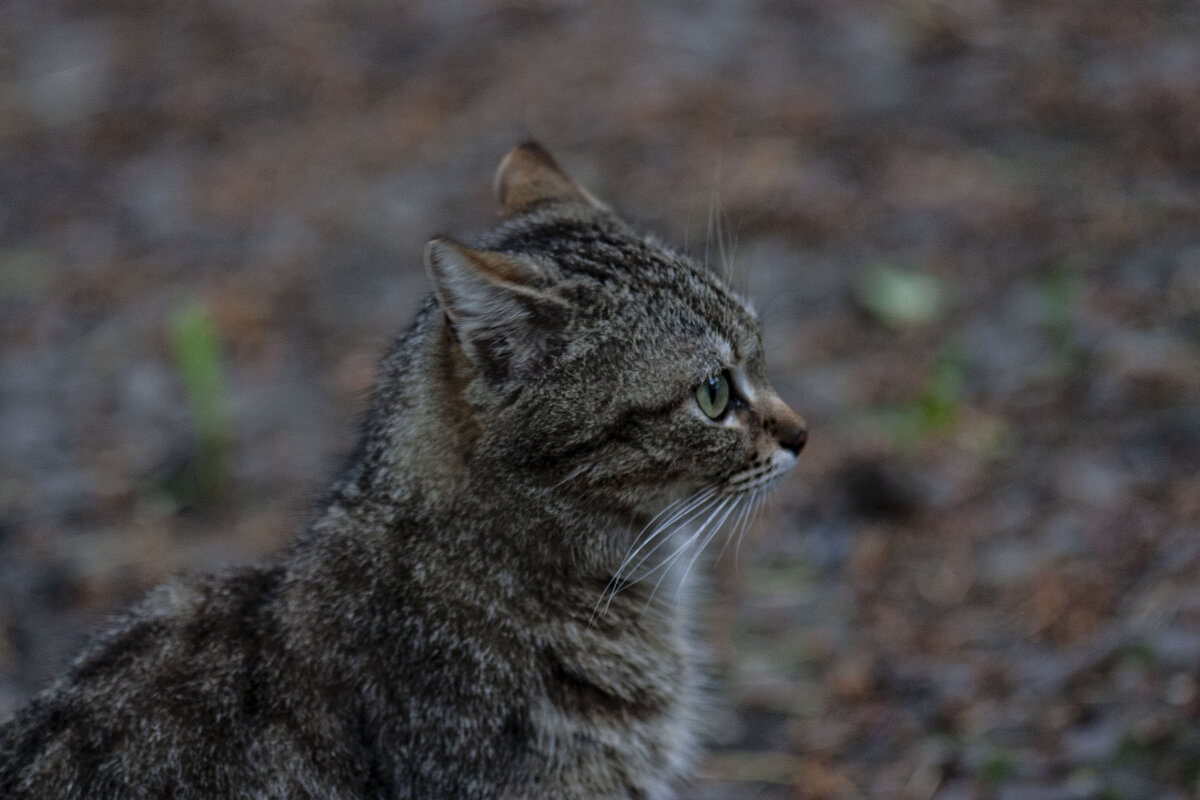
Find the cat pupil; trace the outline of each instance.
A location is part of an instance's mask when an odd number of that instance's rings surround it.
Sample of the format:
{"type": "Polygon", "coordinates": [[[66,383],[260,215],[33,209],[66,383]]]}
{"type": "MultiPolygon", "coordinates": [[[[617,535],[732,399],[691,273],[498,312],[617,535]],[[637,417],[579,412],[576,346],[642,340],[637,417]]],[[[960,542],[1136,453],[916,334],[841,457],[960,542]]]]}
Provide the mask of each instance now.
{"type": "Polygon", "coordinates": [[[696,399],[702,410],[709,418],[715,420],[722,417],[729,403],[730,393],[730,384],[725,372],[705,380],[696,391],[696,399]]]}

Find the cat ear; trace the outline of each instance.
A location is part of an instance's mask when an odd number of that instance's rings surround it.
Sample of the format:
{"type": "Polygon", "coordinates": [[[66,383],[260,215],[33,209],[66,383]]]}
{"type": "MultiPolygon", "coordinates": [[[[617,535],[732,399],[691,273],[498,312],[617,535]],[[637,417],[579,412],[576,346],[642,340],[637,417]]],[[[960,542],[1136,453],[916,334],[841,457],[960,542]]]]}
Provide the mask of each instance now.
{"type": "Polygon", "coordinates": [[[541,292],[532,285],[537,276],[531,267],[505,254],[474,249],[445,238],[434,238],[425,247],[425,267],[440,305],[451,324],[458,342],[471,361],[491,376],[518,372],[539,350],[548,321],[560,316],[563,309],[561,302],[541,292]]]}
{"type": "Polygon", "coordinates": [[[566,202],[586,204],[598,208],[605,208],[600,202],[565,173],[549,153],[536,142],[528,141],[513,149],[502,161],[497,171],[495,182],[496,193],[505,214],[513,215],[527,211],[541,204],[553,202],[566,202]]]}

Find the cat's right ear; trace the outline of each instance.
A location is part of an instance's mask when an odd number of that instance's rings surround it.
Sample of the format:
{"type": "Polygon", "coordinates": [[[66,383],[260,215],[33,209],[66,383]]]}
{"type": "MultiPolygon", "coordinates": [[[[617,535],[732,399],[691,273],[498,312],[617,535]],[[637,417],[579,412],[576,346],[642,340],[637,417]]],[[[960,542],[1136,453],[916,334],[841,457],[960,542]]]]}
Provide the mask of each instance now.
{"type": "Polygon", "coordinates": [[[425,247],[425,267],[437,299],[453,330],[455,337],[470,360],[488,375],[519,373],[534,357],[539,350],[542,330],[551,319],[561,317],[562,302],[543,293],[534,285],[537,275],[530,267],[505,254],[473,249],[446,238],[434,238],[425,247]]]}
{"type": "Polygon", "coordinates": [[[604,208],[603,204],[572,179],[543,147],[534,141],[527,141],[513,149],[501,162],[495,178],[495,187],[498,199],[505,213],[511,215],[526,212],[539,205],[554,202],[568,202],[588,205],[597,208],[604,208]]]}

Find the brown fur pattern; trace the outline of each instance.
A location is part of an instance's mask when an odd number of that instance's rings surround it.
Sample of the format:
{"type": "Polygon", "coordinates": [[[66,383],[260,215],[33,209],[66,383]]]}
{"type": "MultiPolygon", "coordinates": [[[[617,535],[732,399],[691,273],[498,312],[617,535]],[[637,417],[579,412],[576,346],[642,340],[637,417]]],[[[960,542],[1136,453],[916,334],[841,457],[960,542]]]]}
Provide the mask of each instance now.
{"type": "Polygon", "coordinates": [[[697,750],[702,678],[688,616],[687,572],[697,552],[723,522],[744,522],[756,499],[790,470],[805,439],[803,424],[769,388],[755,315],[715,275],[624,224],[569,178],[532,142],[508,155],[496,180],[508,219],[473,248],[435,238],[425,252],[434,294],[385,358],[360,445],[309,527],[283,554],[259,566],[163,585],[91,644],[62,677],[0,729],[0,796],[7,798],[666,798],[687,778],[697,750]],[[719,377],[731,388],[727,410],[713,420],[698,407],[697,389],[719,377]]]}

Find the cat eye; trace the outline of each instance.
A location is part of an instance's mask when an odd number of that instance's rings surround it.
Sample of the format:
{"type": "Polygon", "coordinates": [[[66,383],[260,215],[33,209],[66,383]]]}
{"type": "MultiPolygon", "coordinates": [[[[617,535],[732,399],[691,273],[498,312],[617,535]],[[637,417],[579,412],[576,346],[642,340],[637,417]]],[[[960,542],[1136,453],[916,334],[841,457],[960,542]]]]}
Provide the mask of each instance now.
{"type": "Polygon", "coordinates": [[[730,382],[727,373],[723,372],[702,382],[696,391],[697,402],[702,411],[711,419],[719,419],[725,412],[729,404],[730,396],[730,382]]]}

